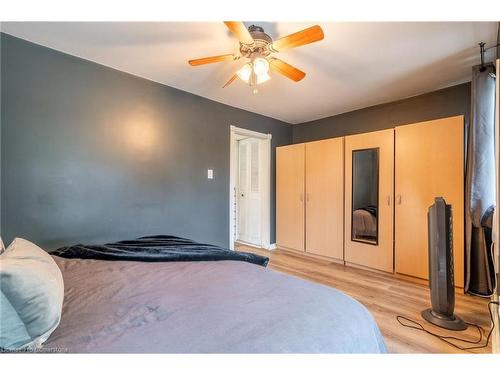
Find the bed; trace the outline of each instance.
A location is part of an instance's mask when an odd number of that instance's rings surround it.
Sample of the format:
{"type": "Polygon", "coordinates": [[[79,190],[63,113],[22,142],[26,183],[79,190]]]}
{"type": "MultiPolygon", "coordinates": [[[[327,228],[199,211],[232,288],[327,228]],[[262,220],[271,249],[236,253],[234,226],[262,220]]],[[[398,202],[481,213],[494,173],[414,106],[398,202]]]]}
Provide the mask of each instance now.
{"type": "Polygon", "coordinates": [[[352,229],[354,238],[363,238],[373,240],[377,238],[377,221],[376,210],[371,207],[365,207],[353,211],[352,222],[352,229]]]}
{"type": "Polygon", "coordinates": [[[332,288],[286,275],[247,261],[222,260],[216,261],[144,261],[65,258],[52,255],[63,274],[65,294],[60,324],[44,344],[45,350],[78,353],[386,353],[386,347],[378,326],[366,308],[354,299],[332,288]]]}

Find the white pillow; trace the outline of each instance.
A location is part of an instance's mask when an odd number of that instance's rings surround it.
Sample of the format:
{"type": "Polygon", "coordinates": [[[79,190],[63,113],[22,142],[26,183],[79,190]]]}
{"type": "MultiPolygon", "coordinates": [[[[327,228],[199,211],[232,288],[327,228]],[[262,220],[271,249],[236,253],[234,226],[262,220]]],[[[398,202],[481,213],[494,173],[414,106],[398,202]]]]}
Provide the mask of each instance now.
{"type": "Polygon", "coordinates": [[[16,238],[0,256],[0,348],[11,350],[16,349],[37,349],[46,340],[59,324],[64,294],[64,286],[61,272],[57,265],[50,255],[39,247],[24,239],[16,238]]]}

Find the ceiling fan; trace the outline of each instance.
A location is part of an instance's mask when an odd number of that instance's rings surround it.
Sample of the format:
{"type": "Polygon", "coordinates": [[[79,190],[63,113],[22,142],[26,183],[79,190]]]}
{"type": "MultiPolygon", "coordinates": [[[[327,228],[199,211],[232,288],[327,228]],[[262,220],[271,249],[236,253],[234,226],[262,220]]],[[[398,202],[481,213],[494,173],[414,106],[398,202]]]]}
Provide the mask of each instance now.
{"type": "MultiPolygon", "coordinates": [[[[191,66],[196,66],[226,61],[235,61],[245,57],[250,60],[241,68],[225,83],[224,88],[231,84],[238,78],[251,86],[255,86],[265,82],[271,78],[269,74],[270,69],[285,76],[290,79],[296,82],[302,80],[305,76],[304,72],[285,62],[271,55],[287,49],[301,46],[322,40],[324,37],[323,31],[320,26],[316,25],[286,36],[275,41],[266,33],[262,27],[254,25],[247,27],[242,22],[228,21],[223,22],[239,41],[240,45],[240,55],[232,54],[228,54],[195,59],[188,61],[191,66]]],[[[256,88],[253,93],[257,93],[256,88]]]]}

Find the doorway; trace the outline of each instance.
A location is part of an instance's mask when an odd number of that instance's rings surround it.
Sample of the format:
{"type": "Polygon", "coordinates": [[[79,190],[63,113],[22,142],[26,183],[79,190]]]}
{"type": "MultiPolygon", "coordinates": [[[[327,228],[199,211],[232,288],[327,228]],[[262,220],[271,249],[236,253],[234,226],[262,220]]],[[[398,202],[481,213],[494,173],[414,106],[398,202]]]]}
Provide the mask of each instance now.
{"type": "Polygon", "coordinates": [[[271,135],[231,126],[230,131],[231,144],[230,151],[230,162],[231,166],[230,177],[230,248],[234,250],[234,243],[239,242],[244,244],[268,249],[270,245],[270,177],[271,135]]]}

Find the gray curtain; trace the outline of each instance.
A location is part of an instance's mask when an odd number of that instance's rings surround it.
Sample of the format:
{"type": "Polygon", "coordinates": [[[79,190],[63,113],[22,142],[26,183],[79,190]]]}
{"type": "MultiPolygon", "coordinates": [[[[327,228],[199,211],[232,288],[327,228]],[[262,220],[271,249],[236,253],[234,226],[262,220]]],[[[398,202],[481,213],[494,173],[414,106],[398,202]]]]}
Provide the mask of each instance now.
{"type": "Polygon", "coordinates": [[[467,293],[483,296],[489,296],[493,294],[496,286],[492,249],[492,222],[495,205],[495,77],[495,67],[491,64],[487,64],[483,70],[478,66],[473,67],[471,92],[471,121],[468,130],[466,192],[466,236],[465,289],[467,293]]]}

